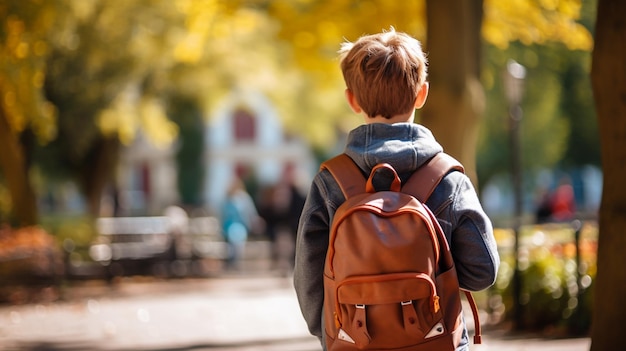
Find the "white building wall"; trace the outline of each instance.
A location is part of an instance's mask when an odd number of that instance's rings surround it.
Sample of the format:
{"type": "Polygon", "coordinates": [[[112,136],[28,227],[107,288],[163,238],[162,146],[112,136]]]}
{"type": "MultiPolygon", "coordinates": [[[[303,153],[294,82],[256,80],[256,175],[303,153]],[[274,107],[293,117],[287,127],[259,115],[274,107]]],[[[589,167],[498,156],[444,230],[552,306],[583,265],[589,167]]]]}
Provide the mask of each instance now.
{"type": "Polygon", "coordinates": [[[214,111],[207,126],[206,135],[207,148],[206,155],[205,201],[210,208],[218,208],[224,198],[229,184],[236,175],[236,168],[238,164],[243,164],[250,168],[260,186],[278,183],[283,173],[284,166],[290,163],[294,165],[298,173],[307,174],[316,167],[315,162],[307,146],[299,140],[286,141],[279,116],[269,100],[259,92],[247,91],[235,91],[224,100],[214,111]],[[248,110],[256,119],[256,139],[252,142],[238,142],[234,140],[233,121],[233,115],[240,108],[248,110]]]}

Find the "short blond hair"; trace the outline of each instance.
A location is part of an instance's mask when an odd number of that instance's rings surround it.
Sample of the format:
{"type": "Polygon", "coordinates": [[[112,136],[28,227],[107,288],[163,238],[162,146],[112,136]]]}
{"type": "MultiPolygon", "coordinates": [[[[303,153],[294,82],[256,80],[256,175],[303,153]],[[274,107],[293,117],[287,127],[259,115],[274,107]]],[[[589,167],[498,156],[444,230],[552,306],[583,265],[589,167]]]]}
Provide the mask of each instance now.
{"type": "Polygon", "coordinates": [[[397,32],[392,26],[389,31],[360,37],[355,43],[344,42],[339,51],[341,61],[340,65],[347,88],[353,93],[358,104],[369,117],[381,116],[388,118],[409,112],[413,109],[415,101],[420,90],[426,81],[427,73],[427,59],[418,40],[405,33],[397,32]]]}

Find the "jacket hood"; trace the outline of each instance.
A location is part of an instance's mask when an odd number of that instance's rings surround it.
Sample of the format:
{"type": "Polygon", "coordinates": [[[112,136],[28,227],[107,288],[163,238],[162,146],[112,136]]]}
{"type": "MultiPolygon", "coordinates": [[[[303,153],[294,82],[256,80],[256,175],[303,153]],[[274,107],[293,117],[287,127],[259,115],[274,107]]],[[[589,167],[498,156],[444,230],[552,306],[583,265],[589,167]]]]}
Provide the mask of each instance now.
{"type": "Polygon", "coordinates": [[[373,123],[360,126],[349,132],[345,153],[353,159],[361,169],[367,172],[380,163],[388,163],[402,176],[411,173],[436,154],[443,151],[442,147],[435,139],[431,131],[422,125],[411,123],[399,123],[393,124],[373,123]]]}

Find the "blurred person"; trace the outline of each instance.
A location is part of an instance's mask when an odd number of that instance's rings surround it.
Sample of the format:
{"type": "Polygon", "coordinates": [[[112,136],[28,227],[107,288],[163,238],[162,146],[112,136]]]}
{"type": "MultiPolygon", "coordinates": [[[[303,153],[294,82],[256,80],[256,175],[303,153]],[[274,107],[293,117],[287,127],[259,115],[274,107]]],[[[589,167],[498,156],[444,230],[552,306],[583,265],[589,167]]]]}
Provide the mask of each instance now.
{"type": "MultiPolygon", "coordinates": [[[[427,128],[414,122],[414,112],[425,104],[429,86],[426,80],[427,62],[419,41],[404,33],[397,32],[392,28],[387,32],[364,36],[353,43],[345,42],[340,49],[340,64],[346,85],[345,96],[351,109],[363,118],[364,124],[349,132],[345,152],[365,174],[370,174],[373,167],[381,163],[388,163],[397,171],[402,181],[406,181],[416,169],[444,149],[427,128]]],[[[483,209],[471,181],[462,172],[451,172],[444,177],[426,203],[435,213],[451,248],[461,288],[473,291],[485,289],[496,281],[499,257],[491,223],[483,209]]],[[[311,334],[317,336],[326,351],[323,311],[324,295],[323,283],[324,267],[329,241],[329,233],[336,209],[346,200],[331,173],[324,169],[316,175],[310,188],[300,220],[297,235],[294,283],[301,310],[311,334]]],[[[457,350],[469,350],[468,332],[463,320],[457,350]]]]}
{"type": "Polygon", "coordinates": [[[265,190],[261,199],[259,211],[266,224],[266,233],[272,244],[272,259],[274,268],[282,270],[292,270],[295,259],[295,251],[294,251],[298,222],[304,203],[305,199],[295,184],[294,180],[293,167],[287,166],[281,180],[275,185],[265,190]]]}
{"type": "Polygon", "coordinates": [[[538,190],[536,204],[535,217],[535,221],[537,224],[548,223],[552,218],[552,195],[549,189],[543,187],[538,190]]]}
{"type": "Polygon", "coordinates": [[[552,218],[556,221],[568,221],[573,219],[575,214],[576,208],[574,192],[570,177],[565,176],[560,179],[558,187],[555,190],[551,200],[552,208],[552,218]]]}
{"type": "Polygon", "coordinates": [[[228,189],[226,198],[223,204],[221,213],[222,229],[223,235],[225,240],[228,245],[226,264],[226,269],[239,269],[246,242],[253,227],[258,221],[258,213],[254,203],[250,195],[245,189],[243,182],[239,178],[235,178],[228,189]]]}

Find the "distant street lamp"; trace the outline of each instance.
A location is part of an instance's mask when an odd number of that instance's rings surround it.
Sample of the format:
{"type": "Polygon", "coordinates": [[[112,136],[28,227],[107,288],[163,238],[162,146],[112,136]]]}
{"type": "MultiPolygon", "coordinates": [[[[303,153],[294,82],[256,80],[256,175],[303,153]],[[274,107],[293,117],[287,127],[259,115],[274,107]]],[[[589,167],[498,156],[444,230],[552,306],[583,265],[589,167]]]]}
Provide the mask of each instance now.
{"type": "Polygon", "coordinates": [[[519,267],[519,240],[522,212],[522,188],[521,155],[521,149],[520,145],[521,141],[520,124],[522,117],[522,110],[520,104],[523,96],[524,84],[526,73],[525,67],[513,60],[509,60],[506,66],[506,70],[504,76],[504,91],[509,104],[509,112],[511,155],[511,166],[512,182],[514,197],[514,214],[513,219],[514,241],[514,264],[513,287],[514,315],[515,327],[519,328],[523,326],[523,307],[521,303],[521,289],[522,285],[519,267]]]}

